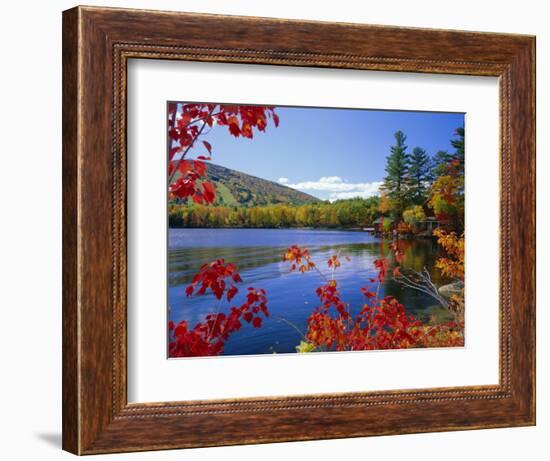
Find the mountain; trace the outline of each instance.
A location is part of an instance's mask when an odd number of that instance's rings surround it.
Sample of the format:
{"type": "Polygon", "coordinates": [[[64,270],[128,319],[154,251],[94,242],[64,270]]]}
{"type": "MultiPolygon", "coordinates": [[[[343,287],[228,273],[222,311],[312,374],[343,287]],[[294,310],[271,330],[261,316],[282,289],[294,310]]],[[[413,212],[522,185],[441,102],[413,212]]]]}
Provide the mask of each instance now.
{"type": "Polygon", "coordinates": [[[241,206],[254,206],[274,204],[280,203],[285,204],[294,204],[298,205],[302,204],[319,202],[319,199],[310,195],[285,186],[281,184],[237,171],[212,163],[207,163],[208,169],[206,179],[214,184],[216,188],[216,205],[241,206]]]}

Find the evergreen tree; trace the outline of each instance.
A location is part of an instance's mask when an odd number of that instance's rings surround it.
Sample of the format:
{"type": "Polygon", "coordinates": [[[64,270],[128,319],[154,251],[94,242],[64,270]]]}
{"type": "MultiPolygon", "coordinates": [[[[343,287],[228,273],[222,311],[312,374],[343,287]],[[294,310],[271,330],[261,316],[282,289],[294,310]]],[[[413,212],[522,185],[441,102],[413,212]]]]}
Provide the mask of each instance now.
{"type": "Polygon", "coordinates": [[[402,131],[397,131],[394,135],[396,141],[395,145],[390,148],[391,153],[387,158],[387,162],[385,170],[387,175],[384,179],[384,187],[387,192],[388,197],[392,203],[396,217],[400,217],[406,207],[408,190],[407,186],[408,176],[408,170],[409,156],[406,152],[407,146],[405,145],[406,137],[402,131]]]}
{"type": "Polygon", "coordinates": [[[438,153],[438,164],[435,170],[437,175],[431,188],[430,195],[430,205],[438,218],[447,220],[447,225],[453,228],[456,232],[460,233],[464,228],[464,141],[465,135],[463,127],[456,129],[455,134],[456,138],[449,141],[456,151],[452,154],[442,152],[438,153]]]}
{"type": "Polygon", "coordinates": [[[412,202],[417,205],[421,205],[426,199],[426,194],[430,179],[430,171],[431,167],[430,162],[430,157],[427,155],[425,150],[419,147],[415,147],[409,160],[409,166],[408,170],[410,194],[412,202]]]}
{"type": "Polygon", "coordinates": [[[447,151],[439,150],[432,158],[430,176],[430,180],[432,182],[440,176],[447,173],[446,172],[449,164],[453,157],[454,156],[447,151]]]}
{"type": "Polygon", "coordinates": [[[464,174],[465,148],[465,132],[464,127],[460,127],[455,130],[455,134],[459,139],[451,139],[450,142],[456,151],[452,154],[447,151],[438,151],[432,159],[431,176],[431,180],[433,181],[442,175],[447,175],[453,160],[458,160],[458,166],[460,174],[464,174]]]}
{"type": "Polygon", "coordinates": [[[456,129],[455,133],[458,138],[451,140],[451,145],[455,148],[455,152],[454,157],[458,160],[460,169],[462,173],[464,172],[465,152],[465,132],[464,127],[460,127],[456,129]]]}
{"type": "Polygon", "coordinates": [[[463,126],[456,129],[455,133],[458,138],[450,141],[455,150],[454,159],[458,162],[457,181],[457,202],[462,214],[462,220],[463,222],[464,206],[464,190],[465,168],[465,131],[463,126]]]}

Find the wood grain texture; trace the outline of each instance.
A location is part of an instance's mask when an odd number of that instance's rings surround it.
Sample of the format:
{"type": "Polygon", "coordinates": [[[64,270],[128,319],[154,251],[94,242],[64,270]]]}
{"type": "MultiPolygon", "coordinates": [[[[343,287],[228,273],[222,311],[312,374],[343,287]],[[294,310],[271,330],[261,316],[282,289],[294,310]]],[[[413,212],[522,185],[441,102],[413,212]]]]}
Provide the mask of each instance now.
{"type": "Polygon", "coordinates": [[[63,12],[63,448],[70,452],[82,454],[236,444],[529,425],[535,423],[535,126],[534,37],[510,35],[269,19],[83,7],[63,12]],[[501,174],[500,385],[440,389],[188,402],[128,404],[126,392],[126,63],[133,58],[207,61],[375,70],[499,76],[500,82],[501,174]]]}
{"type": "Polygon", "coordinates": [[[78,409],[79,389],[78,372],[79,368],[78,353],[78,264],[77,234],[78,224],[78,172],[77,168],[78,156],[78,115],[77,111],[78,87],[78,10],[72,10],[63,16],[63,39],[62,58],[63,62],[62,79],[63,116],[62,123],[62,214],[63,218],[62,227],[62,283],[63,287],[62,300],[62,396],[63,406],[62,437],[63,448],[74,453],[79,451],[79,414],[78,409]]]}

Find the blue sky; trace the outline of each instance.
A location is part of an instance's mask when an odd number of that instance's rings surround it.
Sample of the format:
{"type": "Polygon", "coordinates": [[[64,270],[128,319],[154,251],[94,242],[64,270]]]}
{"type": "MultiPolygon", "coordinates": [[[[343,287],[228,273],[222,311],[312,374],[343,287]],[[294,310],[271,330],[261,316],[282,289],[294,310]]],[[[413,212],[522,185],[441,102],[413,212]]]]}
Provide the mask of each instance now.
{"type": "MultiPolygon", "coordinates": [[[[401,129],[407,136],[407,144],[409,153],[416,146],[423,147],[431,156],[439,150],[453,150],[450,144],[455,128],[464,125],[464,114],[452,113],[416,112],[346,109],[290,107],[275,107],[281,121],[277,129],[271,121],[264,133],[254,130],[254,139],[236,138],[230,135],[226,127],[215,126],[202,138],[212,144],[213,162],[239,171],[287,185],[323,199],[349,198],[355,196],[366,197],[377,193],[379,186],[385,175],[386,158],[394,141],[393,133],[401,129]]],[[[200,155],[198,148],[194,154],[200,155]]]]}

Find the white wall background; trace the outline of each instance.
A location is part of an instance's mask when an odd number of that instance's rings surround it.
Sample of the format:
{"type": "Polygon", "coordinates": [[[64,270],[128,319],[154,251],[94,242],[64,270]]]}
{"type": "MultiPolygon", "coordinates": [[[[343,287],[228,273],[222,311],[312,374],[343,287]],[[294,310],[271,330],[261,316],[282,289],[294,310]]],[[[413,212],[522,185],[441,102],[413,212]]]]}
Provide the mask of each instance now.
{"type": "MultiPolygon", "coordinates": [[[[72,456],[60,450],[61,400],[61,11],[77,4],[70,1],[31,2],[21,0],[3,3],[0,30],[3,62],[0,77],[0,138],[2,142],[0,176],[0,306],[3,315],[0,330],[1,369],[0,452],[3,459],[68,459],[72,456]]],[[[543,181],[550,164],[541,154],[550,148],[550,137],[541,128],[550,124],[550,100],[546,83],[550,77],[550,36],[544,2],[534,0],[486,2],[463,0],[459,2],[390,0],[383,2],[363,2],[348,0],[333,2],[282,0],[263,2],[255,0],[170,0],[90,1],[86,4],[188,11],[455,29],[537,34],[538,175],[538,423],[537,427],[263,445],[118,455],[117,459],[154,460],[198,460],[307,459],[328,460],[356,457],[373,459],[406,457],[410,460],[463,460],[484,457],[501,460],[546,459],[550,450],[550,374],[545,363],[550,355],[550,338],[543,336],[549,320],[544,308],[550,293],[542,287],[548,271],[549,248],[542,236],[550,232],[550,212],[543,213],[550,193],[550,181],[543,181]]]]}

